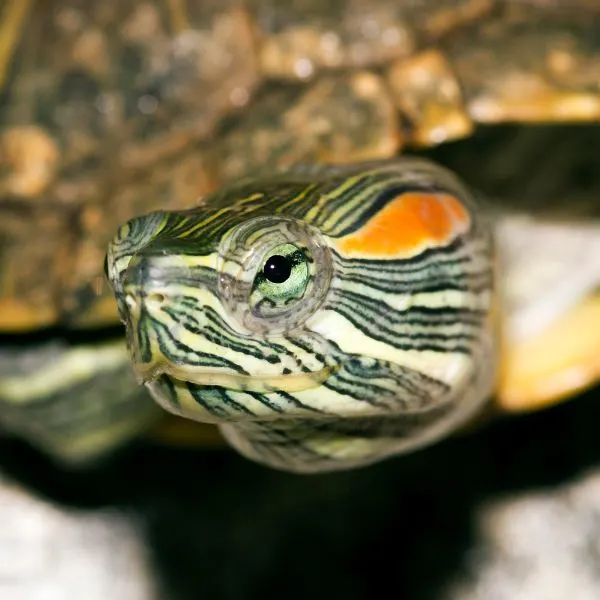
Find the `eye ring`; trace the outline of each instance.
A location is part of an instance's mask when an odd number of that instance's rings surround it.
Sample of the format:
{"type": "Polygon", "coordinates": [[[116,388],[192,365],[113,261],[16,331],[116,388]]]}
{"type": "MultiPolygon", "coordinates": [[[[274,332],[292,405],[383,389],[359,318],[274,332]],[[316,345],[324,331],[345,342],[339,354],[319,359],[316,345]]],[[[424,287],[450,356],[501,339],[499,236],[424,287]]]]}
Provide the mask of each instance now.
{"type": "Polygon", "coordinates": [[[328,293],[333,273],[333,263],[330,250],[320,232],[304,222],[291,218],[270,216],[251,219],[239,225],[224,238],[219,249],[219,291],[222,302],[230,316],[250,334],[279,334],[301,328],[304,323],[320,307],[328,293]],[[272,281],[266,276],[265,269],[278,281],[272,281]],[[274,256],[284,257],[283,263],[279,258],[273,261],[274,256]],[[267,264],[274,264],[274,271],[267,264]],[[275,275],[278,266],[281,270],[275,275]]]}

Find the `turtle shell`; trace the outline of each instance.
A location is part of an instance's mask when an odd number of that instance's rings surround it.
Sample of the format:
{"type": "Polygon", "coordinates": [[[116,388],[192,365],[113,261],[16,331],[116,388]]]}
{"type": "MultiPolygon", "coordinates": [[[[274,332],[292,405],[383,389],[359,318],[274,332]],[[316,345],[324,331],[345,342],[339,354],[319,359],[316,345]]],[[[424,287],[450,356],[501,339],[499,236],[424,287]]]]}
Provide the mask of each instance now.
{"type": "Polygon", "coordinates": [[[0,331],[15,333],[49,327],[96,327],[117,323],[117,312],[101,271],[105,245],[118,224],[146,211],[190,206],[219,185],[259,169],[310,160],[338,163],[380,158],[471,136],[477,125],[504,122],[591,122],[600,120],[600,82],[599,5],[593,0],[518,1],[508,0],[337,0],[333,2],[264,0],[175,1],[166,3],[136,0],[90,3],[83,0],[28,1],[8,0],[0,28],[7,45],[0,57],[0,331]]]}

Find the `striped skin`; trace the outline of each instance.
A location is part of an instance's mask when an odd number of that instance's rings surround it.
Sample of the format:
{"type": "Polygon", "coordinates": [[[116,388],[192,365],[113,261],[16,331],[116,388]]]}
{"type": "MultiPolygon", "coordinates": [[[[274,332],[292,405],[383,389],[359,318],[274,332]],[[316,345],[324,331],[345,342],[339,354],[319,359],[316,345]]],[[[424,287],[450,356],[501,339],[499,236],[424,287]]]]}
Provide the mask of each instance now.
{"type": "Polygon", "coordinates": [[[490,231],[464,187],[449,173],[425,161],[404,158],[393,161],[350,166],[298,167],[290,171],[244,180],[211,196],[196,210],[174,213],[154,213],[130,221],[119,230],[107,252],[107,270],[128,334],[128,344],[136,372],[162,407],[184,417],[219,424],[228,442],[245,456],[273,467],[301,473],[357,467],[430,443],[454,429],[471,416],[490,395],[495,381],[494,256],[490,231]],[[286,282],[265,281],[265,265],[273,255],[290,253],[285,265],[294,267],[286,282]]]}
{"type": "Polygon", "coordinates": [[[2,350],[4,370],[0,379],[0,426],[17,434],[62,463],[73,465],[86,465],[101,458],[111,450],[142,434],[161,420],[162,412],[154,403],[148,401],[148,395],[144,389],[136,386],[128,364],[126,348],[122,341],[106,341],[88,345],[73,345],[58,340],[45,344],[26,347],[19,349],[2,350]]]}

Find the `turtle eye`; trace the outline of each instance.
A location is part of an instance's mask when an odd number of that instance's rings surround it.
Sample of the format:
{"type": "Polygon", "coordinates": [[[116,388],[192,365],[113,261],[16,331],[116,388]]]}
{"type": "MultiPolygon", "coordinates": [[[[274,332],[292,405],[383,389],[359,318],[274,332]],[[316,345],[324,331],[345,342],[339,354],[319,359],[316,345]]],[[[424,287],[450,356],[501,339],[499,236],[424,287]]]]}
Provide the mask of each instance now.
{"type": "Polygon", "coordinates": [[[278,312],[295,302],[302,299],[306,291],[310,278],[310,265],[306,250],[292,244],[282,244],[271,250],[265,258],[254,280],[249,300],[251,310],[260,317],[270,317],[274,311],[278,312]]]}
{"type": "Polygon", "coordinates": [[[294,265],[291,257],[279,254],[274,254],[268,258],[263,267],[262,274],[265,279],[274,284],[278,284],[285,283],[291,276],[294,265]]]}
{"type": "Polygon", "coordinates": [[[232,318],[248,332],[274,335],[299,329],[313,315],[323,302],[328,292],[333,274],[332,257],[328,247],[318,230],[298,220],[277,216],[273,217],[259,217],[243,222],[228,234],[221,243],[217,267],[219,271],[218,287],[221,300],[232,318]]]}

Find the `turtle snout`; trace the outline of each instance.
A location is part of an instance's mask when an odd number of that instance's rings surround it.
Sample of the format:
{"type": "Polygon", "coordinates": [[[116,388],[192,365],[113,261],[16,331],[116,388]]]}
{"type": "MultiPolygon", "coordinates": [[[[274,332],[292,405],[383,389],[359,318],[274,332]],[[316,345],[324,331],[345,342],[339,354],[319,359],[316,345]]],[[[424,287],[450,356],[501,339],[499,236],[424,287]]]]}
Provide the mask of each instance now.
{"type": "Polygon", "coordinates": [[[136,312],[140,311],[142,306],[148,309],[157,308],[164,304],[168,295],[168,278],[165,269],[161,268],[152,257],[138,256],[132,258],[122,277],[122,288],[125,303],[129,311],[136,312]]]}

